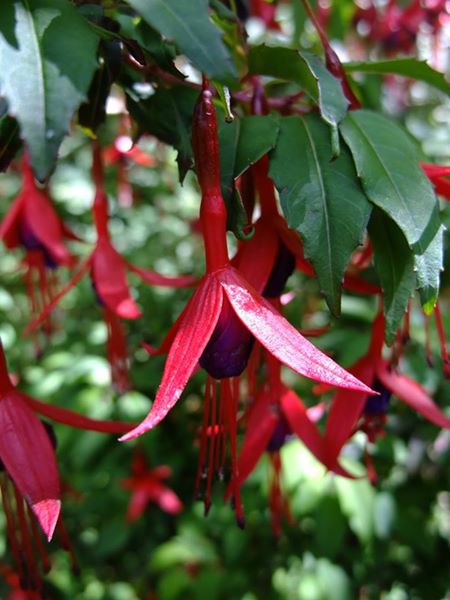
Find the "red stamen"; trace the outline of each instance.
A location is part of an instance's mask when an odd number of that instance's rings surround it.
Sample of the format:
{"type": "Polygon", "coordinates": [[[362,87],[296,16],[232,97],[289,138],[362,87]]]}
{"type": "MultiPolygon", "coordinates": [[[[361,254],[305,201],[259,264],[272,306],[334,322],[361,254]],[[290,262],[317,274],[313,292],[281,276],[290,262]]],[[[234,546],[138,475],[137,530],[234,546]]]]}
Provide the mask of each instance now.
{"type": "Polygon", "coordinates": [[[19,541],[16,534],[17,528],[11,503],[11,483],[7,475],[3,474],[0,478],[0,487],[2,499],[2,505],[6,521],[7,535],[18,574],[21,581],[25,581],[25,577],[19,541]]]}
{"type": "Polygon", "coordinates": [[[66,551],[69,555],[71,563],[71,568],[74,575],[79,574],[80,568],[72,545],[70,541],[66,527],[63,519],[60,515],[57,525],[57,529],[59,537],[61,544],[66,551]]]}
{"type": "Polygon", "coordinates": [[[39,574],[38,565],[35,557],[30,534],[30,529],[26,517],[24,509],[24,501],[21,494],[14,484],[13,485],[14,492],[16,503],[16,509],[18,520],[19,529],[21,533],[21,548],[24,555],[24,559],[27,571],[25,575],[30,584],[31,588],[38,591],[42,591],[42,582],[39,574]]]}
{"type": "Polygon", "coordinates": [[[119,317],[106,307],[104,307],[103,314],[104,321],[107,327],[108,336],[107,339],[107,355],[111,371],[111,378],[114,386],[120,394],[130,389],[130,383],[128,367],[128,356],[124,326],[119,317]]]}
{"type": "Polygon", "coordinates": [[[28,505],[26,505],[28,517],[34,541],[39,553],[41,568],[44,574],[48,574],[51,569],[51,562],[48,554],[45,547],[40,533],[37,526],[36,520],[33,513],[28,505]]]}

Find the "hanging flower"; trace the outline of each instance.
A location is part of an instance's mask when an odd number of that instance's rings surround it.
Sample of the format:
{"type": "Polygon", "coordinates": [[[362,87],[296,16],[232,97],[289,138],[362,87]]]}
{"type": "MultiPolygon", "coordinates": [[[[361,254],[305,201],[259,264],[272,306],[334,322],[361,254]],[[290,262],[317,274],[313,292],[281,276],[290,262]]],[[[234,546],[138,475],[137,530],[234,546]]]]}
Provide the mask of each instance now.
{"type": "MultiPolygon", "coordinates": [[[[73,427],[94,431],[112,433],[120,433],[129,429],[129,424],[113,421],[100,421],[82,416],[69,410],[46,404],[31,397],[14,387],[8,374],[4,352],[0,342],[0,459],[3,472],[0,475],[0,485],[7,535],[18,574],[23,586],[39,591],[41,587],[39,560],[44,573],[50,569],[50,563],[36,526],[36,520],[49,542],[52,538],[60,516],[61,503],[59,478],[53,444],[53,434],[51,428],[46,428],[36,413],[53,420],[73,427]]],[[[71,552],[64,524],[60,521],[59,529],[63,544],[71,552]]]]}
{"type": "MultiPolygon", "coordinates": [[[[58,284],[56,273],[57,268],[63,266],[71,266],[74,260],[65,246],[65,239],[77,239],[56,213],[46,191],[38,187],[35,181],[27,153],[25,152],[22,163],[23,180],[21,192],[17,197],[0,225],[0,237],[8,249],[24,248],[25,252],[23,263],[25,268],[25,281],[32,318],[36,318],[46,304],[51,302],[57,292],[58,284]]],[[[49,322],[45,320],[48,333],[50,330],[49,322]]]]}
{"type": "Polygon", "coordinates": [[[150,270],[139,267],[128,262],[117,252],[110,239],[108,228],[108,202],[104,187],[102,159],[99,146],[94,143],[93,162],[93,175],[96,187],[93,210],[97,239],[93,252],[81,265],[72,278],[43,310],[38,318],[29,325],[27,332],[31,331],[48,317],[57,304],[84,275],[89,272],[98,303],[102,306],[104,320],[108,330],[107,353],[111,367],[112,381],[121,393],[129,388],[128,361],[124,330],[120,318],[135,319],[142,315],[131,295],[127,281],[127,270],[136,273],[142,280],[151,285],[174,287],[183,287],[192,285],[196,280],[191,276],[167,277],[150,270]]]}
{"type": "Polygon", "coordinates": [[[205,510],[209,510],[212,469],[215,463],[214,453],[225,451],[214,442],[216,433],[222,441],[226,435],[230,445],[232,484],[237,521],[243,526],[243,515],[238,486],[236,422],[239,387],[239,377],[246,365],[243,343],[247,345],[247,338],[242,338],[242,330],[246,329],[278,360],[304,376],[333,385],[368,392],[369,388],[345,371],[308,341],[293,327],[254,289],[229,262],[226,238],[226,211],[220,189],[220,179],[216,120],[211,91],[205,79],[194,115],[193,143],[197,174],[202,192],[200,215],[206,255],[206,273],[189,302],[163,342],[162,349],[168,352],[162,379],[150,412],[138,426],[122,437],[122,441],[129,440],[141,435],[159,423],[177,402],[186,384],[208,347],[208,361],[204,367],[211,376],[208,380],[202,438],[210,440],[210,458],[205,464],[207,483],[205,510]],[[228,317],[233,312],[244,327],[237,329],[228,317]],[[218,396],[216,380],[220,381],[220,400],[218,396]]]}
{"type": "Polygon", "coordinates": [[[384,359],[382,353],[385,331],[384,313],[380,312],[374,321],[371,341],[367,353],[348,369],[358,379],[374,389],[379,395],[375,396],[359,391],[338,391],[333,399],[327,421],[324,443],[326,464],[331,468],[335,464],[341,449],[357,428],[364,430],[372,441],[381,433],[389,406],[390,394],[396,396],[431,422],[442,428],[450,429],[450,419],[443,414],[420,384],[406,375],[399,374],[388,361],[384,359]]]}

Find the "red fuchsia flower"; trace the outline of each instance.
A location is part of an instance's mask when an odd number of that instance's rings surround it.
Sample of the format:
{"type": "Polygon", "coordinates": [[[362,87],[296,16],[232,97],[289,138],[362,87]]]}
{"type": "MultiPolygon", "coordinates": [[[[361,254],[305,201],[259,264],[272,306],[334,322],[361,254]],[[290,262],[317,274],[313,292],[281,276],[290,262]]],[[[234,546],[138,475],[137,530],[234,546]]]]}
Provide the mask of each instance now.
{"type": "Polygon", "coordinates": [[[127,173],[127,169],[130,162],[146,167],[153,167],[156,163],[155,158],[134,145],[132,138],[124,133],[125,129],[125,124],[121,125],[122,133],[116,137],[113,144],[105,148],[103,152],[103,157],[106,164],[116,165],[117,171],[117,195],[119,203],[125,207],[129,207],[133,205],[133,188],[128,179],[127,173]]]}
{"type": "Polygon", "coordinates": [[[436,193],[446,199],[450,201],[450,179],[447,178],[450,176],[450,166],[433,164],[425,163],[421,163],[421,167],[433,185],[436,193]]]}
{"type": "Polygon", "coordinates": [[[206,78],[194,113],[193,144],[197,174],[202,192],[200,215],[206,255],[206,272],[189,302],[163,342],[161,349],[168,352],[162,379],[150,412],[138,426],[121,438],[121,442],[138,437],[158,424],[174,406],[199,362],[208,373],[199,467],[206,479],[205,510],[209,510],[212,473],[215,465],[225,453],[225,436],[229,440],[231,463],[231,482],[238,524],[243,525],[243,513],[240,499],[238,481],[236,425],[239,384],[239,377],[245,368],[251,349],[245,328],[278,360],[304,376],[340,387],[369,392],[367,388],[309,342],[276,311],[244,278],[229,262],[226,238],[226,209],[221,193],[216,119],[211,91],[206,78]],[[209,439],[209,458],[206,462],[206,448],[209,439]],[[220,381],[220,400],[216,382],[220,381]]]}
{"type": "Polygon", "coordinates": [[[46,404],[29,396],[13,386],[7,370],[5,355],[0,343],[0,459],[1,463],[0,486],[8,540],[22,587],[40,591],[42,584],[40,577],[39,561],[45,574],[50,568],[50,562],[36,525],[36,520],[48,540],[52,538],[59,518],[59,533],[64,547],[72,552],[60,513],[60,486],[53,442],[54,435],[50,426],[46,426],[41,422],[36,413],[66,425],[87,430],[110,433],[120,433],[130,428],[128,424],[112,421],[100,421],[82,416],[69,410],[46,404]]]}
{"type": "Polygon", "coordinates": [[[338,391],[333,399],[327,421],[324,441],[325,461],[329,469],[333,467],[343,446],[358,428],[367,434],[370,443],[374,441],[378,435],[382,434],[392,393],[431,422],[442,428],[450,429],[450,419],[443,414],[422,386],[410,377],[398,373],[388,360],[384,359],[382,354],[385,331],[384,315],[380,312],[373,324],[371,341],[367,353],[356,362],[349,370],[353,375],[378,392],[378,396],[358,391],[338,391]]]}
{"type": "MultiPolygon", "coordinates": [[[[239,485],[244,483],[264,453],[268,454],[271,466],[269,493],[269,504],[272,520],[272,529],[275,535],[281,535],[281,521],[283,516],[292,521],[288,500],[284,496],[282,488],[282,466],[280,452],[285,442],[297,436],[318,460],[322,462],[322,438],[314,422],[320,418],[323,413],[323,406],[320,405],[307,409],[296,393],[284,385],[281,379],[281,363],[267,353],[268,376],[259,389],[243,420],[247,425],[238,461],[239,485]]],[[[232,494],[230,486],[226,495],[232,494]]]]}
{"type": "Polygon", "coordinates": [[[183,506],[181,501],[172,489],[171,489],[164,483],[172,474],[171,468],[163,464],[150,470],[147,466],[145,458],[141,450],[137,450],[134,454],[131,468],[132,472],[132,476],[122,481],[122,486],[131,492],[131,496],[126,515],[127,522],[135,522],[142,516],[149,503],[155,503],[165,512],[172,515],[178,514],[182,511],[183,506]]]}
{"type": "Polygon", "coordinates": [[[108,330],[107,355],[111,366],[112,380],[116,387],[121,393],[130,387],[128,372],[128,360],[124,328],[120,319],[135,319],[140,317],[141,313],[130,293],[126,275],[128,270],[134,272],[144,281],[152,285],[175,287],[191,286],[196,278],[189,276],[167,277],[150,270],[139,267],[128,262],[117,252],[110,239],[108,228],[108,201],[104,188],[103,165],[99,146],[94,143],[93,162],[93,176],[96,186],[96,193],[93,206],[93,211],[97,237],[95,248],[91,254],[81,265],[71,279],[44,309],[39,317],[28,326],[27,331],[31,331],[40,323],[45,320],[59,302],[78,281],[89,271],[91,280],[98,302],[103,307],[103,316],[108,330]]]}
{"type": "Polygon", "coordinates": [[[8,249],[24,248],[26,254],[23,262],[25,267],[25,280],[32,316],[36,317],[47,303],[51,301],[55,295],[57,287],[57,281],[55,272],[58,267],[72,265],[74,260],[65,246],[65,238],[77,239],[56,213],[47,193],[38,187],[35,181],[27,153],[25,153],[22,163],[23,182],[21,191],[0,225],[0,237],[8,249]]]}

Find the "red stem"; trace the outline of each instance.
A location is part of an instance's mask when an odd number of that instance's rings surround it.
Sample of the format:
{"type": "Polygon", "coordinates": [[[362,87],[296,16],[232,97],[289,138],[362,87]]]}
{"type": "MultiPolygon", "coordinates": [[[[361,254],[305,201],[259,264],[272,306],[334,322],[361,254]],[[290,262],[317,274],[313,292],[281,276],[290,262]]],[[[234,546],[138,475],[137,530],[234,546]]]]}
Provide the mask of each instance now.
{"type": "Polygon", "coordinates": [[[226,228],[227,216],[225,204],[221,193],[219,152],[216,117],[213,101],[213,95],[206,78],[204,78],[202,89],[194,111],[193,130],[193,146],[197,175],[202,194],[200,217],[205,248],[207,273],[221,268],[229,263],[226,236],[226,228]]]}

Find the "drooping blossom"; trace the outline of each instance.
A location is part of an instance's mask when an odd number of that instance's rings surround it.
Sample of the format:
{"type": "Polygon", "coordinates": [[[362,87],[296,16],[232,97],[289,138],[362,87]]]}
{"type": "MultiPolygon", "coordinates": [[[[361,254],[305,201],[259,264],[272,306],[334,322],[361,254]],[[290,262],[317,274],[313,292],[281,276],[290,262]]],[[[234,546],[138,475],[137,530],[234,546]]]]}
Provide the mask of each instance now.
{"type": "Polygon", "coordinates": [[[400,374],[382,354],[385,332],[385,320],[381,311],[373,323],[371,340],[367,353],[348,369],[358,379],[378,392],[377,396],[358,391],[337,390],[332,402],[327,420],[324,442],[325,460],[328,466],[334,465],[343,446],[358,428],[366,432],[371,442],[383,431],[389,406],[390,396],[393,395],[407,404],[417,412],[439,427],[450,429],[450,418],[444,415],[423,387],[407,375],[400,374]]]}
{"type": "Polygon", "coordinates": [[[205,507],[208,511],[210,500],[210,484],[216,453],[224,453],[224,444],[216,445],[216,432],[222,442],[228,437],[231,462],[231,480],[237,520],[239,524],[243,525],[243,515],[238,486],[236,425],[240,375],[245,368],[248,358],[248,338],[230,317],[233,313],[249,332],[278,360],[304,376],[340,387],[369,392],[369,388],[350,375],[308,341],[265,299],[258,293],[230,263],[226,238],[226,211],[221,192],[216,117],[209,83],[205,80],[194,114],[193,145],[197,175],[202,193],[200,213],[206,258],[206,274],[199,283],[194,294],[161,345],[168,353],[162,379],[150,412],[138,426],[121,438],[122,441],[133,439],[156,426],[174,406],[199,362],[210,375],[207,382],[201,448],[206,449],[206,441],[209,437],[209,461],[201,449],[200,465],[204,466],[207,483],[205,507]]]}
{"type": "MultiPolygon", "coordinates": [[[[22,159],[22,171],[23,179],[21,191],[6,214],[0,225],[0,237],[8,249],[24,248],[25,252],[23,263],[25,270],[25,281],[32,318],[36,318],[46,304],[51,302],[57,292],[58,286],[56,271],[58,267],[72,265],[74,260],[65,245],[65,239],[77,239],[57,214],[46,191],[37,185],[32,172],[27,152],[22,159]]],[[[46,322],[48,331],[50,323],[46,322]]]]}
{"type": "Polygon", "coordinates": [[[134,452],[131,469],[132,472],[130,477],[122,481],[122,487],[131,492],[131,497],[127,508],[126,519],[129,522],[135,522],[142,516],[149,503],[155,503],[165,512],[172,515],[178,514],[182,511],[183,506],[181,501],[172,489],[169,488],[165,482],[171,475],[171,468],[163,464],[152,469],[148,468],[143,452],[139,449],[134,452]]]}
{"type": "Polygon", "coordinates": [[[38,592],[42,589],[41,571],[45,573],[50,569],[51,564],[38,530],[36,520],[49,542],[57,527],[63,546],[71,553],[71,548],[60,514],[61,503],[59,478],[53,442],[54,435],[50,426],[44,426],[37,414],[75,428],[108,433],[120,433],[129,429],[129,424],[113,421],[101,421],[88,418],[66,409],[44,403],[31,397],[14,387],[8,372],[3,348],[0,343],[0,487],[6,524],[6,531],[17,574],[23,588],[38,592]]]}
{"type": "MultiPolygon", "coordinates": [[[[246,423],[245,433],[238,460],[239,485],[243,484],[253,470],[263,454],[267,454],[270,460],[269,491],[269,506],[271,514],[273,534],[281,535],[281,522],[283,516],[292,521],[288,500],[282,490],[282,465],[280,452],[286,441],[296,436],[318,460],[322,462],[322,438],[314,422],[324,413],[323,404],[307,409],[297,394],[282,383],[281,375],[281,363],[266,352],[267,377],[263,382],[242,420],[246,423]]],[[[229,487],[228,495],[232,492],[229,487]]]]}
{"type": "Polygon", "coordinates": [[[96,190],[93,206],[93,213],[97,236],[96,244],[92,253],[79,267],[72,278],[46,306],[38,318],[26,330],[31,331],[41,322],[45,320],[59,302],[84,275],[89,272],[96,297],[103,310],[103,317],[108,330],[107,354],[111,367],[112,380],[117,389],[122,392],[129,388],[128,361],[124,329],[121,319],[137,319],[141,313],[130,292],[127,280],[127,271],[135,272],[144,282],[157,286],[180,287],[192,285],[195,280],[192,276],[167,277],[128,262],[120,255],[111,242],[108,227],[108,201],[104,187],[103,164],[99,146],[94,143],[93,160],[93,174],[96,190]]]}

